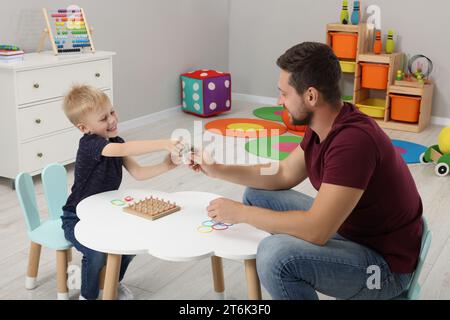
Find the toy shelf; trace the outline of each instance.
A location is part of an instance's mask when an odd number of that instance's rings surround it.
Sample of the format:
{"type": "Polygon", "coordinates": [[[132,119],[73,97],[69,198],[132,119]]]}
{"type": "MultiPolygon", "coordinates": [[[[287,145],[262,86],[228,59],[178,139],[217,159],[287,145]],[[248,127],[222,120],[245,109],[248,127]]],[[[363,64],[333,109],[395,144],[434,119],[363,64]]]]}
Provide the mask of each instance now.
{"type": "MultiPolygon", "coordinates": [[[[353,25],[346,25],[338,23],[331,23],[326,25],[327,45],[333,48],[340,61],[341,68],[343,73],[346,74],[345,81],[355,81],[347,77],[353,77],[357,68],[357,58],[360,53],[367,51],[367,44],[366,42],[370,35],[373,31],[370,26],[365,24],[353,25]],[[346,56],[345,51],[342,55],[342,50],[346,51],[348,47],[352,47],[352,57],[346,56]],[[353,35],[353,41],[349,42],[349,38],[344,38],[349,35],[353,35]]],[[[344,100],[349,102],[354,103],[353,89],[352,90],[344,94],[344,100]]]]}
{"type": "Polygon", "coordinates": [[[406,97],[420,98],[418,121],[414,123],[409,123],[401,121],[396,121],[391,118],[390,110],[392,112],[391,103],[391,99],[387,99],[387,119],[384,121],[377,120],[378,124],[383,128],[419,133],[428,126],[430,121],[431,115],[432,97],[433,95],[434,85],[430,83],[431,84],[425,84],[422,88],[418,87],[410,87],[402,85],[390,85],[388,89],[388,95],[393,94],[406,97]]]}
{"type": "Polygon", "coordinates": [[[353,103],[364,113],[374,118],[382,128],[414,132],[420,132],[429,124],[431,116],[433,85],[429,83],[421,84],[411,81],[395,81],[396,71],[402,69],[404,57],[403,53],[381,54],[372,53],[374,31],[373,26],[362,23],[358,25],[346,25],[338,23],[331,23],[326,25],[326,40],[340,61],[344,81],[341,85],[350,83],[349,88],[352,84],[353,97],[349,89],[345,90],[343,100],[353,103]]]}
{"type": "Polygon", "coordinates": [[[388,88],[394,81],[395,70],[401,67],[402,58],[402,54],[398,53],[388,54],[378,54],[365,53],[358,55],[354,81],[354,97],[353,102],[361,111],[374,118],[378,119],[378,122],[388,121],[389,117],[389,109],[388,88]],[[363,79],[362,70],[363,66],[377,66],[383,68],[388,68],[386,82],[380,83],[381,87],[363,87],[363,79]],[[375,90],[377,93],[376,97],[371,96],[375,90]]]}

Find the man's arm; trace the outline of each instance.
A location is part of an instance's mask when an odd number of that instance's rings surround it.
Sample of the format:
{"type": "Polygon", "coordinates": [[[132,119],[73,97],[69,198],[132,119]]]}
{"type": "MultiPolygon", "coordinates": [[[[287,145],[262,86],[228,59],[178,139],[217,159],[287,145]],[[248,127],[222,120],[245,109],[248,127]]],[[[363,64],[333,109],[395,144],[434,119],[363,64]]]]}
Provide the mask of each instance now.
{"type": "Polygon", "coordinates": [[[200,164],[200,160],[196,161],[198,168],[206,174],[212,177],[259,189],[270,190],[274,190],[289,189],[301,183],[307,176],[304,153],[301,147],[297,147],[287,158],[279,162],[278,169],[274,174],[268,175],[262,174],[263,170],[271,171],[268,168],[274,164],[253,165],[249,166],[239,165],[227,165],[214,163],[210,164],[204,161],[200,164]]]}
{"type": "Polygon", "coordinates": [[[288,234],[318,245],[325,245],[332,235],[334,235],[356,206],[365,190],[323,183],[311,208],[307,211],[292,211],[280,212],[256,207],[248,206],[224,198],[213,200],[208,208],[208,213],[211,218],[220,222],[238,223],[241,222],[250,224],[258,228],[274,234],[288,234]]]}

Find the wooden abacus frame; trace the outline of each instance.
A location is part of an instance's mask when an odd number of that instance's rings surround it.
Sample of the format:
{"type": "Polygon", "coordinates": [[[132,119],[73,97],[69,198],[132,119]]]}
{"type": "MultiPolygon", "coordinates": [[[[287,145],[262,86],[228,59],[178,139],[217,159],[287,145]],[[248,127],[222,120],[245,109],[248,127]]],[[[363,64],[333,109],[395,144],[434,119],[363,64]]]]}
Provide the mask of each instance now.
{"type": "MultiPolygon", "coordinates": [[[[54,55],[58,55],[59,53],[55,43],[55,39],[52,31],[52,27],[50,23],[50,18],[49,20],[48,12],[46,8],[42,8],[43,12],[46,23],[46,27],[43,31],[39,42],[37,51],[38,53],[42,52],[43,48],[44,48],[45,40],[47,36],[49,37],[51,42],[52,48],[54,55]]],[[[93,29],[89,27],[84,10],[83,8],[80,8],[80,10],[84,20],[87,33],[90,44],[91,52],[95,54],[95,49],[92,36],[93,30],[93,29]]]]}

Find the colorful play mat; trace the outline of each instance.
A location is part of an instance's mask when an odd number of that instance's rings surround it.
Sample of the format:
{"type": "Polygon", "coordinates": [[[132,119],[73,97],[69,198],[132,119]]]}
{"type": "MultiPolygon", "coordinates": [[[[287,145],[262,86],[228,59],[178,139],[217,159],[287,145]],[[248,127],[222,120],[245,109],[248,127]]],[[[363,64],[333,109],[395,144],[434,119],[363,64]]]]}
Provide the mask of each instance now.
{"type": "Polygon", "coordinates": [[[296,131],[288,129],[287,131],[292,134],[295,135],[303,137],[305,134],[305,132],[303,131],[296,131]]]}
{"type": "MultiPolygon", "coordinates": [[[[254,116],[255,116],[262,119],[280,122],[286,124],[283,119],[283,109],[285,109],[281,106],[265,106],[267,107],[262,107],[258,108],[253,111],[254,116]]],[[[288,125],[287,131],[292,134],[294,135],[301,136],[303,137],[305,132],[303,131],[296,131],[292,130],[293,125],[290,129],[288,125]]]]}
{"type": "Polygon", "coordinates": [[[267,106],[266,107],[262,107],[258,108],[253,111],[253,115],[259,118],[266,120],[276,121],[279,122],[283,122],[282,117],[283,106],[267,106]]]}
{"type": "Polygon", "coordinates": [[[245,146],[246,151],[257,156],[274,160],[282,160],[286,158],[294,149],[298,147],[303,138],[299,136],[280,136],[278,137],[266,137],[249,141],[245,146]]]}
{"type": "MultiPolygon", "coordinates": [[[[268,137],[251,140],[245,146],[246,151],[257,156],[274,160],[284,160],[299,144],[303,138],[298,136],[281,136],[272,138],[268,137]]],[[[404,160],[408,164],[419,163],[420,155],[427,150],[425,146],[410,142],[399,140],[392,140],[392,142],[397,151],[401,154],[404,160]]]]}
{"type": "Polygon", "coordinates": [[[400,153],[407,164],[418,163],[420,162],[420,155],[424,152],[425,152],[427,148],[425,146],[410,142],[401,140],[392,140],[392,142],[397,151],[400,153]]]}
{"type": "Polygon", "coordinates": [[[285,126],[275,122],[257,119],[237,118],[229,118],[212,121],[205,125],[205,129],[212,132],[226,136],[245,138],[257,138],[269,136],[276,136],[284,134],[287,130],[285,126]]]}

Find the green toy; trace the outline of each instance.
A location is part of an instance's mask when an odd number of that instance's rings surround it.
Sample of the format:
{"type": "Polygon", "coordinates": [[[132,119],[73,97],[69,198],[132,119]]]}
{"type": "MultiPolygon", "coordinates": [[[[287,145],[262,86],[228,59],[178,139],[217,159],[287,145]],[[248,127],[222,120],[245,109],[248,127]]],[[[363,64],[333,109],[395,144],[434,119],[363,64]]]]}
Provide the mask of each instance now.
{"type": "Polygon", "coordinates": [[[392,54],[394,51],[395,47],[395,43],[393,39],[394,33],[394,31],[392,30],[388,30],[388,34],[385,47],[385,52],[388,54],[392,54]]]}
{"type": "Polygon", "coordinates": [[[429,163],[431,162],[436,163],[435,172],[437,176],[443,177],[448,175],[450,171],[450,126],[443,129],[440,134],[438,140],[438,145],[434,145],[428,148],[425,152],[420,155],[420,163],[429,163]]]}
{"type": "Polygon", "coordinates": [[[417,79],[418,83],[423,84],[424,84],[424,76],[421,70],[422,69],[418,69],[414,74],[415,78],[417,79]]]}
{"type": "Polygon", "coordinates": [[[348,24],[349,22],[348,2],[348,1],[349,0],[343,0],[341,13],[340,18],[340,20],[342,24],[348,24]]]}

